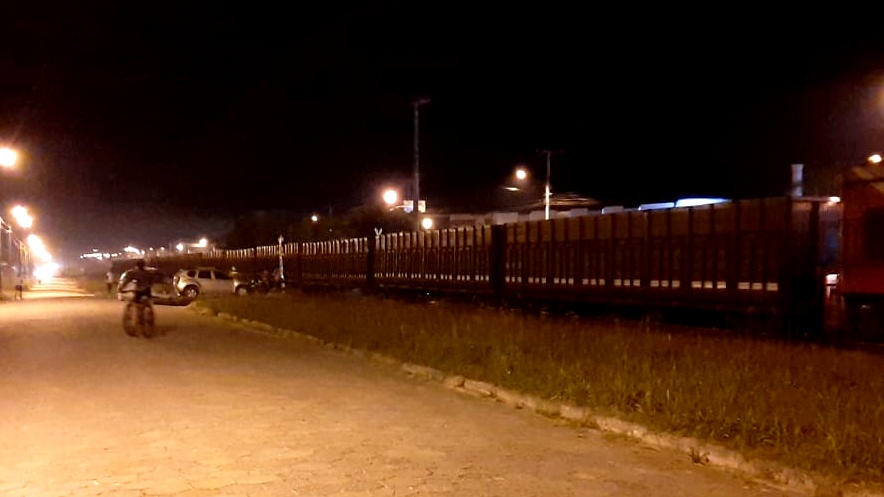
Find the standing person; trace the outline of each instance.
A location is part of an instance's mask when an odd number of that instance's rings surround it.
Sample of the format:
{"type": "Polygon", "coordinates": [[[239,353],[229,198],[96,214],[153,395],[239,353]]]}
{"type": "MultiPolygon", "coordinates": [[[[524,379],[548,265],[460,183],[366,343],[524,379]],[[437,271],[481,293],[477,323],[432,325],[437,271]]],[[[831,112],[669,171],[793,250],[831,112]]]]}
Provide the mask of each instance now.
{"type": "Polygon", "coordinates": [[[114,286],[115,281],[113,272],[110,269],[106,274],[106,281],[107,291],[109,295],[111,294],[114,286]]]}

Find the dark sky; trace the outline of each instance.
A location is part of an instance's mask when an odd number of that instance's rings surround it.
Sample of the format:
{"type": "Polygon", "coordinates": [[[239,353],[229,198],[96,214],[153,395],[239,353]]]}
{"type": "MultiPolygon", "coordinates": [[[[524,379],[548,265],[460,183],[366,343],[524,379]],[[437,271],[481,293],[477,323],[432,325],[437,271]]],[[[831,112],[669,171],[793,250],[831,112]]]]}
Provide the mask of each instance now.
{"type": "Polygon", "coordinates": [[[495,10],[477,3],[375,2],[356,7],[340,3],[321,8],[256,2],[34,2],[5,7],[0,34],[0,142],[12,143],[24,153],[18,171],[4,173],[0,190],[4,202],[26,201],[38,217],[36,228],[50,246],[71,255],[94,245],[105,250],[129,243],[152,245],[223,231],[231,217],[254,210],[291,210],[294,215],[343,211],[377,197],[380,186],[396,180],[409,181],[412,169],[412,97],[429,96],[433,101],[421,109],[421,191],[433,210],[461,211],[487,208],[517,163],[530,163],[539,179],[544,175],[539,149],[563,149],[552,163],[553,192],[574,192],[612,204],[635,204],[695,196],[752,197],[785,193],[792,163],[804,163],[807,178],[826,185],[836,168],[884,147],[884,49],[877,28],[824,13],[745,11],[649,10],[633,6],[596,11],[544,2],[495,10]]]}

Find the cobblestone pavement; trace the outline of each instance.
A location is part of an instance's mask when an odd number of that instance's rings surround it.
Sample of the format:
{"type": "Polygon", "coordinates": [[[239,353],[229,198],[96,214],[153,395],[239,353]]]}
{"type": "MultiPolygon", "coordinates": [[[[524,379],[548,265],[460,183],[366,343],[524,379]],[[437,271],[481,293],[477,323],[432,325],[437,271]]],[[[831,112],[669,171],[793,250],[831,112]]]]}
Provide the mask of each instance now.
{"type": "Polygon", "coordinates": [[[409,377],[395,368],[337,352],[300,340],[276,338],[182,308],[157,307],[157,318],[164,334],[150,340],[125,337],[120,325],[121,303],[106,299],[78,298],[28,300],[0,305],[0,442],[0,497],[112,496],[502,496],[785,496],[794,494],[745,480],[721,470],[691,463],[684,454],[647,448],[635,443],[447,390],[440,385],[409,377]]]}

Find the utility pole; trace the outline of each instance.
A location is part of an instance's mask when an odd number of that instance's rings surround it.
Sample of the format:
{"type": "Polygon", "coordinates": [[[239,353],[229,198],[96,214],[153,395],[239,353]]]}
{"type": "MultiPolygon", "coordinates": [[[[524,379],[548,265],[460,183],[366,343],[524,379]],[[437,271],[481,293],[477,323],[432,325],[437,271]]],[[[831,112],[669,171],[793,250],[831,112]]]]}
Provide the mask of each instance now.
{"type": "Polygon", "coordinates": [[[544,149],[537,152],[546,155],[546,178],[544,192],[544,204],[545,220],[549,220],[550,218],[551,182],[550,184],[551,170],[551,154],[558,154],[562,153],[562,150],[552,150],[544,149]]]}
{"type": "Polygon", "coordinates": [[[414,183],[414,188],[413,213],[415,217],[415,230],[419,232],[421,229],[421,217],[419,208],[420,192],[419,157],[419,109],[421,105],[430,103],[430,98],[424,97],[422,98],[417,98],[413,100],[414,123],[414,137],[413,141],[414,147],[413,179],[414,183]]]}

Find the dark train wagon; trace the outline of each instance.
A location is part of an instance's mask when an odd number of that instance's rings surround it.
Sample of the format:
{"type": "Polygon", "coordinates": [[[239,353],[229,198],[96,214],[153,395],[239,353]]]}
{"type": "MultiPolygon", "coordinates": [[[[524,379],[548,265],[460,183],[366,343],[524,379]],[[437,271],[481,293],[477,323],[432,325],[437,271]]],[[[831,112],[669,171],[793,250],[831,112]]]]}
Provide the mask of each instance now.
{"type": "Polygon", "coordinates": [[[852,167],[845,173],[842,185],[843,221],[843,252],[842,261],[843,269],[836,290],[843,300],[846,313],[847,330],[853,340],[881,342],[884,338],[884,165],[871,161],[866,164],[852,167]]]}
{"type": "Polygon", "coordinates": [[[692,207],[629,211],[499,225],[389,234],[368,238],[286,244],[231,251],[217,250],[186,262],[191,265],[233,266],[248,272],[275,267],[281,253],[287,282],[291,285],[364,286],[442,292],[465,292],[513,300],[536,299],[661,308],[700,309],[774,316],[781,320],[788,335],[807,336],[822,333],[827,274],[837,272],[841,205],[827,199],[778,197],[735,201],[692,207]]]}

